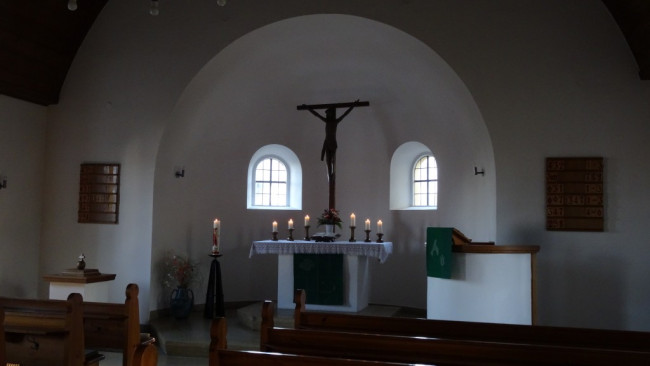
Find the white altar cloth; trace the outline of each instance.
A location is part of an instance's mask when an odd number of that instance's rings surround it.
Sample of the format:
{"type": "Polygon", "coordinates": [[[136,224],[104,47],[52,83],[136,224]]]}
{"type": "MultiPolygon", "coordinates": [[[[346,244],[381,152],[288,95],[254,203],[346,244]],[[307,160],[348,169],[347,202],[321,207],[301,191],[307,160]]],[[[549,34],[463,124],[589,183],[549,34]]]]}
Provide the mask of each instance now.
{"type": "Polygon", "coordinates": [[[281,240],[276,241],[270,240],[254,241],[250,250],[249,258],[256,254],[342,254],[356,256],[364,256],[379,259],[380,263],[384,263],[392,252],[392,242],[384,242],[380,243],[374,242],[367,243],[362,241],[352,242],[345,241],[325,242],[321,242],[298,240],[293,241],[281,240]]]}
{"type": "Polygon", "coordinates": [[[392,252],[392,242],[365,242],[361,241],[355,242],[342,241],[330,242],[319,242],[299,240],[294,241],[280,240],[275,240],[254,241],[250,250],[249,258],[256,254],[278,254],[278,282],[277,303],[278,309],[292,309],[294,306],[293,301],[294,291],[293,254],[344,254],[343,275],[345,288],[343,305],[324,305],[308,304],[308,308],[312,310],[358,312],[364,309],[368,304],[370,281],[369,268],[368,264],[369,258],[376,258],[383,264],[392,252]]]}

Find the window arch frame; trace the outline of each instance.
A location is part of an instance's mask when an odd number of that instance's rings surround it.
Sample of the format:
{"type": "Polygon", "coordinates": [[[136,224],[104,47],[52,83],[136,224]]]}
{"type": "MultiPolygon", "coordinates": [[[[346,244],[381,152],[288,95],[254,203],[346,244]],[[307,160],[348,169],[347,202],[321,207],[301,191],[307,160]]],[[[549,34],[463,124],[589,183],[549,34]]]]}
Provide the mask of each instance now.
{"type": "Polygon", "coordinates": [[[258,210],[302,210],[302,168],[299,160],[296,154],[286,146],[277,144],[270,144],[261,147],[254,153],[249,162],[247,177],[247,209],[258,210]],[[283,162],[287,171],[287,206],[263,206],[255,205],[255,175],[257,165],[263,160],[269,157],[274,158],[283,162]]]}
{"type": "Polygon", "coordinates": [[[438,210],[440,199],[440,163],[431,149],[422,143],[417,141],[408,141],[400,145],[394,152],[391,159],[390,172],[390,193],[389,204],[390,210],[438,210]],[[415,163],[424,155],[432,156],[436,161],[436,165],[438,169],[438,194],[436,206],[413,206],[413,175],[415,163]]]}

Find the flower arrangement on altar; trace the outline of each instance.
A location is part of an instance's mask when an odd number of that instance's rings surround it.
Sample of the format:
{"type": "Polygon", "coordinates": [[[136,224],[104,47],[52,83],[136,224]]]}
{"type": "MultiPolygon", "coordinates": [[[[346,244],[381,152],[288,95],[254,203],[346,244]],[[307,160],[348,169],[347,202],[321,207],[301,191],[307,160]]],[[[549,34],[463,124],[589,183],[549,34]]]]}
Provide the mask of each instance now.
{"type": "Polygon", "coordinates": [[[342,221],[337,210],[335,209],[330,208],[325,210],[324,211],[318,219],[318,226],[325,225],[335,225],[339,227],[340,229],[342,226],[342,221]]]}
{"type": "Polygon", "coordinates": [[[183,288],[188,288],[196,279],[197,281],[196,263],[191,262],[190,258],[176,254],[172,251],[170,251],[163,257],[163,284],[165,287],[172,288],[178,287],[183,288]]]}

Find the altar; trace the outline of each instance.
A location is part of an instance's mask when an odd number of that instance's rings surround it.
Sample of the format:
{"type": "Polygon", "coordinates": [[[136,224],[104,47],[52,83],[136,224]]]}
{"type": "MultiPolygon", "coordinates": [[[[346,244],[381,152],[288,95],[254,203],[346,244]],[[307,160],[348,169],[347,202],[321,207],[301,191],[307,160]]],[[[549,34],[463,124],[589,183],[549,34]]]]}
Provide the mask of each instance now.
{"type": "Polygon", "coordinates": [[[294,283],[294,254],[343,254],[343,273],[344,297],[342,305],[329,305],[309,304],[309,308],[315,310],[350,312],[357,312],[363,310],[368,304],[368,300],[370,281],[368,261],[372,258],[384,263],[392,252],[392,242],[365,242],[361,241],[353,242],[346,241],[326,242],[321,242],[297,240],[293,241],[280,240],[276,241],[270,240],[252,242],[249,257],[258,254],[278,254],[278,277],[277,306],[281,309],[293,309],[294,283]]]}

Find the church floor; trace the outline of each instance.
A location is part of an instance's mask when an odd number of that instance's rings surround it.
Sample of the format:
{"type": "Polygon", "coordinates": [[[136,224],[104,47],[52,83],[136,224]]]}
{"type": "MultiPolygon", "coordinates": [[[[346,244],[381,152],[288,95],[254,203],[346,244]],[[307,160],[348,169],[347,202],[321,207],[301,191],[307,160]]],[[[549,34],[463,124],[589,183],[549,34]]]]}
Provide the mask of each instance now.
{"type": "MultiPolygon", "coordinates": [[[[158,366],[165,366],[207,366],[208,362],[209,334],[211,320],[203,318],[203,312],[192,312],[188,319],[180,320],[168,317],[151,320],[152,333],[156,337],[159,350],[158,366]]],[[[261,303],[252,303],[238,308],[230,308],[226,309],[228,348],[240,350],[259,350],[259,323],[261,319],[261,303]]],[[[426,317],[426,310],[394,307],[395,306],[371,305],[359,313],[365,315],[413,317],[426,317]]],[[[278,310],[274,320],[277,327],[293,327],[292,310],[278,310]]],[[[101,366],[122,366],[122,353],[100,352],[106,356],[105,360],[100,363],[101,366]]]]}

